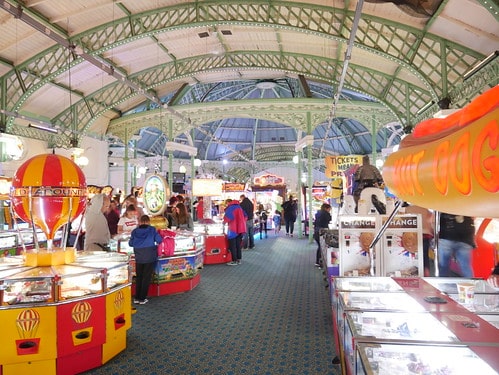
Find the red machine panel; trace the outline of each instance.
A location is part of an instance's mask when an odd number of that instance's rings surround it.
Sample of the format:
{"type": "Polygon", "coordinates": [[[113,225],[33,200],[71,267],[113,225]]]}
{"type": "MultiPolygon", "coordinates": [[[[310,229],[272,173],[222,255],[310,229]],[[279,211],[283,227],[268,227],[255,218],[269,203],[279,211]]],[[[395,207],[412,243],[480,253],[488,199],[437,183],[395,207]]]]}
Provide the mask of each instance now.
{"type": "Polygon", "coordinates": [[[217,264],[230,262],[232,259],[230,251],[228,249],[228,243],[227,239],[225,235],[207,235],[205,239],[205,249],[204,264],[217,264]]]}

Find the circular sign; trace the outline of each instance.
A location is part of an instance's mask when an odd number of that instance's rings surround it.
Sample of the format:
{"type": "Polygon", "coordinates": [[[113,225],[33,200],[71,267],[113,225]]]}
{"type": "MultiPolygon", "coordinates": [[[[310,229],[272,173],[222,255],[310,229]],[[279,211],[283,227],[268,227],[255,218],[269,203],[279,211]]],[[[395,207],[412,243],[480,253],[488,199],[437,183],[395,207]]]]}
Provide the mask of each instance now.
{"type": "Polygon", "coordinates": [[[165,179],[158,175],[151,175],[145,180],[144,187],[144,191],[143,200],[146,207],[148,213],[152,216],[161,215],[165,209],[167,204],[168,198],[170,196],[170,192],[169,187],[165,179]]]}

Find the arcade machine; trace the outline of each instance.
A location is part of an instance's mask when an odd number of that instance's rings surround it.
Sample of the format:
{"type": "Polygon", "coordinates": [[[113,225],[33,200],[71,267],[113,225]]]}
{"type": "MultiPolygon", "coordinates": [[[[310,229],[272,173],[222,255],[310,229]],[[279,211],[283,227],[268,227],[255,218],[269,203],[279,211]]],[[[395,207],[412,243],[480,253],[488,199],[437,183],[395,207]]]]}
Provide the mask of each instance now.
{"type": "Polygon", "coordinates": [[[83,372],[101,366],[126,348],[127,331],[131,326],[131,298],[128,256],[101,252],[94,254],[76,253],[75,249],[65,247],[70,222],[84,211],[86,200],[86,182],[82,171],[72,160],[53,154],[35,156],[24,163],[17,171],[13,179],[11,194],[13,214],[32,225],[34,248],[24,247],[22,255],[2,257],[0,263],[0,315],[3,331],[3,344],[0,356],[0,371],[2,375],[31,373],[67,375],[83,372]],[[55,234],[62,226],[63,232],[61,247],[56,246],[54,240],[55,234]],[[37,237],[40,229],[46,237],[46,247],[41,247],[37,237]],[[92,256],[91,260],[86,261],[84,256],[92,256]]]}

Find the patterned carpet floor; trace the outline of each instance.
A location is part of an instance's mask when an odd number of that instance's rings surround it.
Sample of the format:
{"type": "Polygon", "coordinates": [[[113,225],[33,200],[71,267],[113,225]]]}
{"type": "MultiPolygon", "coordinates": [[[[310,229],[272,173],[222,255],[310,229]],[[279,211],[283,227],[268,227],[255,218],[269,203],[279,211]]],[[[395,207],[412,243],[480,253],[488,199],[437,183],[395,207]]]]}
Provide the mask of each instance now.
{"type": "Polygon", "coordinates": [[[189,292],[152,298],[148,304],[137,306],[137,313],[133,315],[132,328],[128,331],[127,349],[100,368],[90,371],[85,374],[158,374],[235,374],[288,374],[338,375],[342,372],[339,366],[331,364],[335,354],[330,302],[323,273],[314,267],[316,244],[308,244],[308,239],[287,238],[281,232],[280,236],[271,235],[265,240],[256,239],[256,248],[243,251],[242,265],[229,267],[225,264],[205,265],[201,272],[201,283],[189,292]]]}

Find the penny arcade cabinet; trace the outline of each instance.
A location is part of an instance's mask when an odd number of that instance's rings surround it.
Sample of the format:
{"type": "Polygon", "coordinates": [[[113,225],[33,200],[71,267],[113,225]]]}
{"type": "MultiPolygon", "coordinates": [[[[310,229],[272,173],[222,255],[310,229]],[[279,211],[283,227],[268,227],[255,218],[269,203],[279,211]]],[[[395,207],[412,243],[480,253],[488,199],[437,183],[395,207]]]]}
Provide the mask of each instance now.
{"type": "Polygon", "coordinates": [[[222,196],[223,181],[216,179],[195,179],[193,182],[193,195],[199,197],[203,197],[203,218],[198,218],[198,222],[194,224],[194,232],[203,234],[205,239],[205,243],[204,264],[218,264],[230,262],[232,258],[228,245],[228,241],[224,231],[224,224],[220,221],[216,221],[213,217],[211,208],[212,204],[212,197],[222,196]]]}
{"type": "Polygon", "coordinates": [[[65,247],[68,224],[84,211],[86,200],[86,184],[84,175],[78,166],[69,159],[55,154],[35,156],[24,163],[15,174],[10,195],[13,213],[32,226],[35,248],[25,248],[21,256],[8,256],[0,258],[0,319],[2,323],[2,350],[0,354],[0,371],[1,375],[18,374],[75,374],[101,366],[126,348],[127,331],[131,326],[131,300],[128,256],[121,254],[76,252],[73,248],[65,247]],[[38,227],[47,238],[46,248],[40,248],[37,239],[38,227]],[[62,227],[63,237],[60,248],[54,245],[54,235],[62,227]]]}

